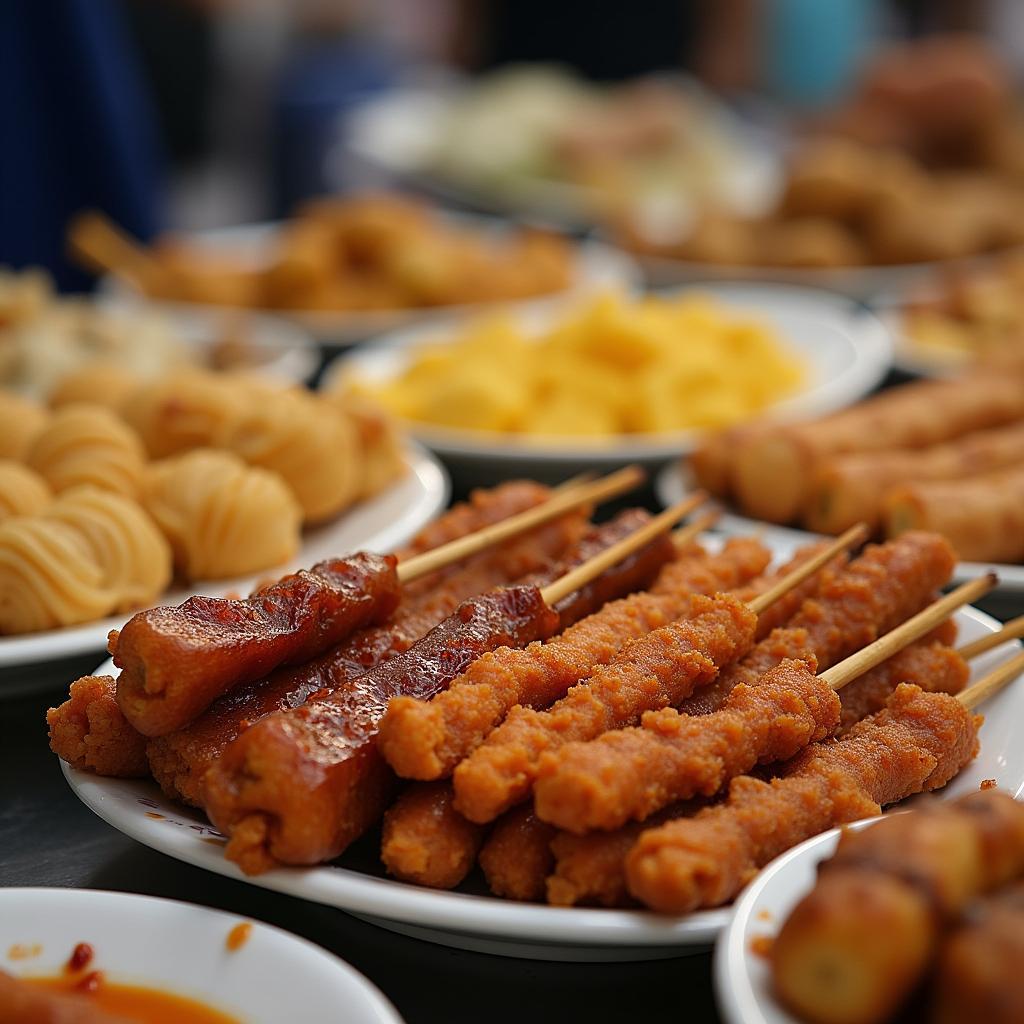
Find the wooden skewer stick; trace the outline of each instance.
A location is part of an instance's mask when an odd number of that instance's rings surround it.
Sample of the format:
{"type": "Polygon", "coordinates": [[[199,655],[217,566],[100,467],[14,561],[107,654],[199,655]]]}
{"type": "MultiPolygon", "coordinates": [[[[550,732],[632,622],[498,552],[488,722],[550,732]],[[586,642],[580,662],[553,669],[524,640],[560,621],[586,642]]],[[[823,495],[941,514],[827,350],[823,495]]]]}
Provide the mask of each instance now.
{"type": "Polygon", "coordinates": [[[68,230],[68,244],[72,253],[92,271],[109,272],[126,279],[147,292],[160,292],[167,282],[168,272],[151,253],[99,211],[82,212],[72,220],[68,230]]]}
{"type": "Polygon", "coordinates": [[[1010,682],[1024,673],[1024,650],[1013,658],[994,669],[977,682],[959,694],[957,698],[966,708],[971,709],[998,692],[1010,682]]]}
{"type": "Polygon", "coordinates": [[[759,615],[783,596],[815,573],[844,550],[857,546],[867,539],[869,532],[865,523],[858,523],[846,531],[826,548],[788,574],[771,588],[747,603],[750,610],[759,615]]]}
{"type": "Polygon", "coordinates": [[[693,521],[673,531],[671,538],[677,550],[681,551],[685,549],[687,545],[703,532],[712,526],[721,517],[721,511],[716,509],[705,513],[693,521]]]}
{"type": "Polygon", "coordinates": [[[690,496],[667,509],[625,538],[571,571],[541,590],[541,594],[547,604],[551,607],[581,587],[586,585],[603,572],[615,565],[663,532],[667,531],[679,520],[706,498],[702,494],[690,496]]]}
{"type": "Polygon", "coordinates": [[[967,604],[991,590],[999,580],[995,573],[990,573],[983,577],[960,586],[877,640],[819,675],[833,690],[838,690],[932,630],[960,606],[967,604]]]}
{"type": "Polygon", "coordinates": [[[965,660],[969,660],[1009,641],[1024,638],[1024,614],[1008,622],[998,631],[984,636],[968,643],[958,648],[958,652],[965,660]]]}
{"type": "Polygon", "coordinates": [[[646,476],[639,467],[631,466],[618,471],[600,480],[573,486],[561,491],[542,504],[424,553],[405,560],[398,567],[398,579],[403,582],[410,581],[477,553],[546,522],[582,504],[602,501],[634,489],[646,476]]]}

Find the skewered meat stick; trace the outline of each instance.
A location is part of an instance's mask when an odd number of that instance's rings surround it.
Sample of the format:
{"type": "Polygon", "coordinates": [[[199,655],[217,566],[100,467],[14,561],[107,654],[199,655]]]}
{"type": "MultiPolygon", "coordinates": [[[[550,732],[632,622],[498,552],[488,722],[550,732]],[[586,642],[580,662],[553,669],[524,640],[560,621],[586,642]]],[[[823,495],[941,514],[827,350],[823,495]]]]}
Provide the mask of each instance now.
{"type": "Polygon", "coordinates": [[[868,546],[846,569],[823,580],[815,597],[808,600],[786,626],[767,637],[739,662],[722,673],[717,681],[682,704],[680,709],[691,715],[706,714],[720,707],[732,688],[740,682],[752,683],[785,657],[803,660],[812,652],[822,670],[870,643],[924,606],[932,594],[949,580],[956,557],[950,545],[939,535],[913,532],[881,545],[868,546]]]}
{"type": "MultiPolygon", "coordinates": [[[[219,701],[189,727],[148,743],[149,762],[158,781],[170,797],[199,805],[199,781],[204,770],[243,728],[274,710],[303,703],[312,692],[328,686],[333,673],[342,669],[355,675],[410,644],[453,611],[462,600],[520,577],[559,557],[575,542],[586,523],[583,511],[576,511],[496,548],[472,557],[465,563],[436,572],[403,588],[403,602],[391,623],[355,634],[334,657],[323,656],[322,671],[278,670],[270,680],[255,680],[219,701]]],[[[110,677],[81,686],[73,684],[67,701],[47,713],[52,749],[66,762],[104,775],[130,777],[146,774],[147,741],[125,720],[115,698],[116,682],[110,677]]],[[[421,530],[400,556],[418,554],[542,503],[551,491],[531,481],[512,481],[486,491],[477,491],[421,530]]],[[[593,553],[584,539],[580,551],[593,553]]],[[[619,538],[615,529],[609,543],[619,538]]]]}
{"type": "Polygon", "coordinates": [[[972,900],[1024,874],[1024,806],[996,789],[886,818],[868,828],[842,834],[833,857],[820,864],[817,886],[792,910],[773,944],[771,964],[775,987],[782,1000],[805,1020],[827,1024],[882,1024],[902,1005],[924,973],[940,941],[944,927],[956,920],[972,900]]]}
{"type": "MultiPolygon", "coordinates": [[[[472,821],[486,822],[527,797],[538,772],[541,756],[574,740],[589,740],[608,730],[636,724],[644,712],[679,703],[749,649],[756,626],[756,612],[780,596],[779,588],[746,605],[724,594],[710,600],[693,597],[691,617],[673,622],[626,644],[606,666],[601,666],[582,682],[544,712],[518,706],[453,773],[457,808],[472,821]]],[[[826,551],[790,575],[787,585],[794,585],[833,553],[826,551]]],[[[837,539],[835,551],[860,533],[837,539]]]]}
{"type": "Polygon", "coordinates": [[[891,632],[817,677],[814,662],[785,660],[752,685],[741,684],[732,691],[721,709],[707,716],[689,717],[670,707],[644,716],[642,727],[610,731],[587,743],[571,743],[542,758],[534,791],[537,815],[543,820],[572,832],[617,828],[631,819],[641,821],[656,811],[678,801],[716,793],[727,782],[759,765],[790,759],[809,744],[835,734],[841,720],[837,691],[933,628],[937,619],[990,589],[994,581],[978,580],[961,587],[891,632]]]}
{"type": "Polygon", "coordinates": [[[669,528],[691,506],[682,503],[662,513],[640,530],[541,590],[531,586],[511,587],[464,603],[456,612],[409,649],[322,699],[270,715],[235,739],[204,776],[205,806],[213,823],[231,837],[225,854],[251,874],[280,863],[311,864],[334,858],[383,813],[394,787],[394,777],[376,748],[377,727],[390,698],[403,692],[424,697],[440,691],[476,657],[501,645],[525,644],[558,628],[560,618],[552,606],[669,528]]]}
{"type": "MultiPolygon", "coordinates": [[[[154,778],[169,796],[197,805],[202,805],[201,781],[205,771],[240,733],[272,712],[304,704],[312,695],[325,696],[407,649],[454,611],[461,602],[501,585],[517,582],[524,568],[536,569],[563,554],[573,532],[559,529],[559,520],[498,548],[476,556],[456,571],[449,570],[441,582],[432,577],[418,583],[433,581],[430,590],[402,605],[389,624],[362,631],[320,658],[297,668],[278,670],[223,697],[185,729],[148,741],[147,755],[154,778]]],[[[656,574],[670,552],[666,552],[667,540],[661,536],[557,606],[561,625],[586,614],[594,595],[614,597],[656,574]]],[[[537,584],[550,581],[608,547],[650,520],[648,512],[629,510],[590,530],[570,552],[550,569],[525,581],[537,584]]]]}
{"type": "Polygon", "coordinates": [[[549,846],[556,835],[556,830],[536,817],[530,804],[523,804],[509,811],[494,824],[479,854],[479,862],[491,892],[503,897],[521,901],[538,901],[543,899],[545,891],[545,879],[553,867],[554,857],[549,846]]]}
{"type": "Polygon", "coordinates": [[[1024,655],[1018,655],[955,698],[902,683],[889,700],[886,709],[857,724],[845,737],[813,744],[787,766],[785,774],[767,784],[745,776],[733,780],[726,800],[688,820],[679,820],[643,832],[626,859],[627,882],[631,893],[649,907],[676,914],[729,902],[756,871],[785,850],[829,828],[880,813],[882,806],[943,786],[977,755],[980,719],[969,710],[1024,671],[1024,655]]]}
{"type": "MultiPolygon", "coordinates": [[[[357,629],[385,622],[399,604],[402,583],[422,576],[543,523],[581,505],[611,497],[635,486],[643,474],[634,467],[555,495],[542,505],[399,564],[394,557],[362,553],[330,560],[293,574],[244,600],[193,597],[177,607],[154,608],[137,614],[124,626],[113,647],[114,663],[122,670],[117,687],[118,702],[126,718],[143,735],[160,736],[188,724],[220,696],[249,679],[267,674],[277,667],[306,662],[339,643],[357,629]]],[[[698,495],[691,506],[701,503],[698,495]]]]}
{"type": "MultiPolygon", "coordinates": [[[[684,558],[666,565],[650,593],[639,593],[607,605],[547,643],[531,645],[525,649],[502,648],[476,661],[444,692],[428,703],[401,696],[391,702],[381,726],[381,751],[395,770],[404,777],[427,779],[447,776],[462,758],[472,751],[515,704],[542,706],[553,702],[597,665],[606,663],[628,641],[687,613],[692,594],[727,589],[761,569],[769,555],[760,544],[744,541],[731,545],[718,558],[684,558]]],[[[700,521],[678,532],[683,544],[701,530],[700,521]]]]}

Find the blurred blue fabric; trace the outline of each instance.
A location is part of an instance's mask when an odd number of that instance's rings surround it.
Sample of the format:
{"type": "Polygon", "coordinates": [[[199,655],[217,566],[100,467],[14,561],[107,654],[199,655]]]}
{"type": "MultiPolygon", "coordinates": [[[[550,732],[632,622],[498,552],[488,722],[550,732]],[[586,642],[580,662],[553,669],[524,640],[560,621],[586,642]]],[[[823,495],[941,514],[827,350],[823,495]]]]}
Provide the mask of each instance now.
{"type": "Polygon", "coordinates": [[[0,118],[0,263],[16,267],[36,265],[50,269],[62,290],[85,288],[90,281],[65,257],[65,234],[68,218],[85,207],[97,207],[138,237],[149,240],[159,227],[163,172],[157,126],[131,43],[112,0],[4,0],[0,5],[0,96],[4,105],[0,118]]]}

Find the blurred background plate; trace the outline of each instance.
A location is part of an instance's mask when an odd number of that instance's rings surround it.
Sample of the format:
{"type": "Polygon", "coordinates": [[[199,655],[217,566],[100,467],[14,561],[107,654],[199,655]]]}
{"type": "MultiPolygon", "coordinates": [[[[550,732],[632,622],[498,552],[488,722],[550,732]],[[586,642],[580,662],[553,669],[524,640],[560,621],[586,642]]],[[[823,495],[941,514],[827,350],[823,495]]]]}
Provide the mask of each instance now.
{"type": "MultiPolygon", "coordinates": [[[[723,535],[736,536],[757,533],[770,549],[784,559],[788,559],[798,547],[821,539],[821,535],[803,530],[760,521],[733,512],[718,502],[713,502],[716,506],[725,509],[715,525],[715,530],[723,535]]],[[[995,569],[999,577],[998,590],[1013,593],[1024,593],[1024,565],[1001,563],[981,563],[960,561],[955,567],[951,582],[960,583],[981,577],[995,569]]],[[[677,461],[662,470],[654,483],[659,502],[668,507],[696,489],[689,471],[682,463],[677,461]]]]}
{"type": "MultiPolygon", "coordinates": [[[[726,306],[763,319],[809,368],[810,381],[801,393],[770,408],[779,417],[808,417],[838,410],[862,397],[877,385],[890,367],[891,339],[880,321],[864,307],[827,292],[772,285],[717,284],[690,290],[709,295],[726,306]]],[[[693,449],[701,434],[695,431],[623,435],[608,439],[564,438],[524,440],[523,436],[441,428],[407,420],[404,425],[415,437],[442,457],[457,480],[472,477],[482,483],[525,473],[543,480],[559,479],[585,468],[604,469],[630,462],[656,466],[693,449]]],[[[392,378],[407,366],[416,346],[441,339],[454,327],[450,321],[400,332],[377,339],[373,346],[347,354],[328,366],[323,384],[333,387],[351,373],[376,383],[392,378]]],[[[540,329],[551,321],[553,311],[527,313],[526,326],[540,329]]]]}
{"type": "MultiPolygon", "coordinates": [[[[196,584],[189,589],[169,592],[160,600],[167,604],[175,604],[196,593],[218,596],[249,593],[259,580],[273,576],[277,572],[309,566],[320,560],[358,550],[387,552],[402,545],[446,506],[450,495],[449,477],[434,457],[414,443],[408,448],[409,473],[380,494],[347,510],[333,522],[305,530],[301,550],[288,566],[239,579],[196,584]]],[[[0,699],[51,687],[55,672],[66,671],[69,660],[87,657],[90,665],[105,648],[109,631],[121,627],[130,615],[120,615],[91,623],[33,634],[0,637],[0,699]]]]}

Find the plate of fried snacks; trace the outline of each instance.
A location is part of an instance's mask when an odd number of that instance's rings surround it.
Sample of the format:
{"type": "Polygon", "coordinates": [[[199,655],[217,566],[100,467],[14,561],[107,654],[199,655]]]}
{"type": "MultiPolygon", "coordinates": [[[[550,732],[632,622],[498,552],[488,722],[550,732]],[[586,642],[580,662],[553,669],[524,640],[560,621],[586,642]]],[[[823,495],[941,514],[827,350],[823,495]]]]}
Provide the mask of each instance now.
{"type": "Polygon", "coordinates": [[[769,285],[718,286],[632,298],[610,293],[534,316],[499,314],[469,322],[413,329],[383,338],[371,348],[341,357],[327,374],[327,390],[367,394],[395,414],[417,438],[449,459],[524,468],[635,460],[662,461],[692,448],[705,432],[742,422],[770,409],[779,416],[818,415],[845,406],[870,390],[887,371],[890,353],[889,335],[872,314],[828,293],[769,285]]]}
{"type": "Polygon", "coordinates": [[[1024,1018],[1024,807],[1018,790],[997,788],[991,779],[978,790],[964,790],[953,801],[917,800],[907,813],[889,815],[817,836],[772,863],[742,896],[716,948],[714,981],[727,1024],[889,1024],[922,1019],[947,1024],[973,1021],[1012,1024],[1024,1018]]]}
{"type": "Polygon", "coordinates": [[[82,215],[70,228],[71,244],[87,267],[110,274],[104,283],[111,298],[147,297],[171,308],[199,312],[212,308],[251,309],[289,319],[325,343],[341,344],[362,339],[424,319],[470,311],[498,303],[543,302],[604,287],[631,288],[639,282],[639,271],[631,257],[598,242],[576,242],[545,229],[512,225],[486,218],[445,214],[416,199],[388,194],[319,200],[299,210],[293,219],[159,239],[147,250],[97,214],[82,215]]]}
{"type": "Polygon", "coordinates": [[[282,572],[355,547],[390,548],[404,541],[445,505],[448,489],[446,474],[431,455],[404,441],[391,419],[370,403],[332,399],[249,375],[223,374],[191,367],[142,381],[129,372],[104,374],[91,367],[63,379],[47,405],[0,390],[0,665],[7,668],[104,649],[107,633],[166,594],[177,602],[192,593],[245,592],[282,572]]]}
{"type": "Polygon", "coordinates": [[[811,836],[954,780],[948,792],[967,792],[989,777],[1014,790],[1024,786],[1024,755],[1015,733],[1024,697],[1013,658],[1020,622],[1006,629],[967,605],[993,587],[993,579],[976,580],[935,601],[956,560],[944,538],[918,531],[860,550],[864,528],[807,547],[781,565],[756,536],[701,543],[710,515],[665,532],[701,502],[690,498],[655,517],[633,508],[596,527],[589,520],[592,504],[637,483],[628,469],[603,480],[550,490],[526,481],[508,482],[443,515],[394,560],[355,555],[323,564],[263,592],[258,603],[206,601],[136,614],[113,643],[114,661],[71,685],[68,699],[47,713],[51,744],[74,791],[100,818],[151,847],[209,870],[362,915],[388,928],[452,946],[545,959],[615,960],[671,956],[712,943],[742,887],[772,858],[811,836]]]}
{"type": "Polygon", "coordinates": [[[340,1005],[351,1024],[401,1024],[401,1018],[380,991],[348,964],[315,945],[268,924],[184,902],[118,892],[54,888],[6,888],[0,894],[0,1019],[7,1021],[79,1021],[91,1024],[123,1024],[127,1021],[147,1021],[156,1024],[277,1024],[284,1019],[309,1024],[335,1019],[340,1005]]]}
{"type": "Polygon", "coordinates": [[[99,384],[103,375],[148,378],[188,366],[259,373],[273,379],[295,382],[309,380],[318,365],[317,349],[307,332],[283,319],[239,310],[200,315],[179,310],[172,314],[142,302],[115,306],[83,296],[57,296],[50,278],[43,270],[0,271],[0,386],[39,399],[56,390],[64,378],[92,368],[99,384]]]}
{"type": "Polygon", "coordinates": [[[811,539],[810,534],[836,534],[862,520],[879,536],[894,537],[909,529],[931,529],[948,537],[960,557],[956,579],[970,578],[997,568],[1003,588],[1024,588],[1024,382],[1022,366],[1005,364],[975,370],[954,378],[917,381],[890,389],[829,417],[789,423],[763,420],[712,435],[681,465],[665,470],[658,486],[663,502],[675,501],[695,486],[714,495],[727,510],[717,525],[724,532],[743,532],[766,524],[765,537],[783,552],[811,539]]]}

